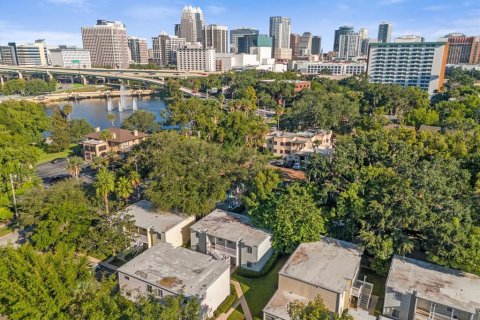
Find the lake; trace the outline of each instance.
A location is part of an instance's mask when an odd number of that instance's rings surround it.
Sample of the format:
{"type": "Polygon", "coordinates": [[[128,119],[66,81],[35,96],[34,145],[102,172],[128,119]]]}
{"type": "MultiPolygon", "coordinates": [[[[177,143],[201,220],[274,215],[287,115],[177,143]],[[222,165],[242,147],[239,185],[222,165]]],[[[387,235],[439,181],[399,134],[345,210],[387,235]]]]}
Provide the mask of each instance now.
{"type": "MultiPolygon", "coordinates": [[[[126,109],[119,113],[118,106],[120,102],[120,97],[112,99],[113,110],[108,112],[107,108],[108,104],[106,99],[84,99],[76,101],[65,101],[54,103],[50,103],[46,105],[46,113],[50,116],[53,112],[54,106],[62,107],[67,104],[71,104],[73,107],[73,112],[70,119],[84,119],[90,123],[93,127],[99,127],[102,129],[112,127],[112,123],[107,118],[109,112],[114,114],[116,118],[115,123],[115,127],[120,127],[121,123],[135,111],[132,109],[133,103],[133,97],[126,97],[126,109]]],[[[166,107],[165,101],[159,97],[149,96],[145,96],[143,97],[136,97],[136,102],[138,110],[143,110],[154,113],[157,121],[162,121],[161,113],[166,107]]]]}

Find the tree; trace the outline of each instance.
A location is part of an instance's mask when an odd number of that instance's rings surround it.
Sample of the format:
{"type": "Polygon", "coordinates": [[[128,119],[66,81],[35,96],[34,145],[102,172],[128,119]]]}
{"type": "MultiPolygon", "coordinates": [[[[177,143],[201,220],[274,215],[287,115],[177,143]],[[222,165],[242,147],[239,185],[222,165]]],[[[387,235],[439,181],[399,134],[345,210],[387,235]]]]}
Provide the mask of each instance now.
{"type": "Polygon", "coordinates": [[[114,174],[109,171],[104,167],[99,170],[95,180],[94,185],[96,192],[97,196],[101,198],[103,202],[106,214],[109,215],[109,194],[115,190],[115,178],[114,174]]]}
{"type": "Polygon", "coordinates": [[[112,124],[112,127],[115,127],[115,122],[116,118],[115,114],[111,113],[108,113],[107,118],[112,124]]]}
{"type": "Polygon", "coordinates": [[[260,204],[268,199],[278,187],[281,181],[280,175],[278,174],[278,170],[268,167],[258,172],[248,184],[246,193],[242,199],[248,209],[252,209],[258,207],[260,204]]]}
{"type": "Polygon", "coordinates": [[[113,137],[113,133],[109,130],[105,129],[100,132],[99,139],[104,141],[106,142],[112,139],[113,137]]]}
{"type": "Polygon", "coordinates": [[[58,108],[56,108],[53,113],[51,117],[51,128],[50,130],[52,142],[49,148],[52,152],[59,152],[64,150],[69,146],[70,140],[68,129],[68,123],[64,113],[58,108]]]}
{"type": "MultiPolygon", "coordinates": [[[[297,301],[289,303],[288,308],[288,314],[292,320],[331,320],[332,318],[331,312],[328,307],[324,304],[323,300],[320,296],[316,296],[314,300],[307,303],[303,303],[297,300],[297,301]]],[[[340,316],[335,312],[333,319],[336,320],[353,320],[354,318],[348,314],[348,310],[345,310],[340,316]]]]}
{"type": "Polygon", "coordinates": [[[86,120],[82,119],[73,119],[68,122],[68,128],[70,140],[71,143],[76,143],[82,140],[84,136],[94,131],[94,129],[86,120]]]}
{"type": "Polygon", "coordinates": [[[68,120],[70,120],[71,115],[73,112],[73,106],[69,104],[67,104],[63,106],[63,113],[66,114],[68,120]]]}
{"type": "Polygon", "coordinates": [[[81,168],[82,168],[84,161],[82,158],[78,157],[70,157],[68,160],[67,165],[67,169],[72,176],[73,176],[77,181],[79,176],[81,168]]]}
{"type": "Polygon", "coordinates": [[[116,182],[115,189],[115,194],[117,198],[121,199],[127,203],[128,199],[133,192],[132,183],[128,178],[129,177],[119,177],[116,182]]]}
{"type": "Polygon", "coordinates": [[[141,132],[145,132],[152,133],[159,131],[159,125],[155,119],[155,114],[153,113],[142,110],[135,111],[135,112],[125,120],[124,120],[121,126],[124,129],[134,131],[132,130],[137,130],[141,132]]]}
{"type": "Polygon", "coordinates": [[[294,183],[289,186],[283,191],[279,191],[271,196],[257,207],[249,212],[255,225],[271,230],[273,234],[273,239],[272,244],[277,252],[288,254],[292,253],[300,243],[315,241],[326,231],[325,224],[325,218],[321,211],[316,204],[313,195],[313,190],[298,183],[294,183]]]}
{"type": "Polygon", "coordinates": [[[164,93],[165,97],[171,100],[176,101],[180,100],[183,98],[183,94],[181,90],[179,89],[181,88],[180,84],[177,80],[171,79],[167,79],[166,83],[165,84],[165,88],[164,93]]]}
{"type": "Polygon", "coordinates": [[[19,94],[25,94],[26,82],[24,79],[13,79],[11,80],[5,81],[5,82],[1,88],[3,93],[6,95],[19,94]]]}

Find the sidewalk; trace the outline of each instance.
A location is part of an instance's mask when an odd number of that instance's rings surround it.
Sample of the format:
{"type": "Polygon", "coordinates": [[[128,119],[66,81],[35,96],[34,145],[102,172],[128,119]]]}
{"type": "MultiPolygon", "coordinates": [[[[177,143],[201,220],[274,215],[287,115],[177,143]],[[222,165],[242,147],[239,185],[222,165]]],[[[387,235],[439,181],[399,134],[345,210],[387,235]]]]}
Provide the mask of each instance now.
{"type": "Polygon", "coordinates": [[[242,307],[243,313],[245,317],[245,320],[253,320],[250,309],[249,308],[239,282],[235,280],[231,280],[231,284],[233,284],[238,298],[237,300],[225,315],[225,313],[223,313],[216,319],[219,320],[227,320],[228,318],[238,306],[240,304],[242,307]]]}

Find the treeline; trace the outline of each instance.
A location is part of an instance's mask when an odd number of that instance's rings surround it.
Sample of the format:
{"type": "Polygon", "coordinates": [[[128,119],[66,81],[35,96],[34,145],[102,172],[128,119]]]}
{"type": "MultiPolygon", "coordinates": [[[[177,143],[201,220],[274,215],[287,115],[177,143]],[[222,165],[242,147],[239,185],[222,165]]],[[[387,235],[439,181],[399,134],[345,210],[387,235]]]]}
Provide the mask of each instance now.
{"type": "Polygon", "coordinates": [[[55,80],[45,81],[41,79],[34,79],[27,81],[23,79],[12,79],[4,82],[3,86],[0,86],[0,93],[6,95],[18,94],[27,95],[34,95],[51,92],[55,91],[57,83],[55,80]]]}

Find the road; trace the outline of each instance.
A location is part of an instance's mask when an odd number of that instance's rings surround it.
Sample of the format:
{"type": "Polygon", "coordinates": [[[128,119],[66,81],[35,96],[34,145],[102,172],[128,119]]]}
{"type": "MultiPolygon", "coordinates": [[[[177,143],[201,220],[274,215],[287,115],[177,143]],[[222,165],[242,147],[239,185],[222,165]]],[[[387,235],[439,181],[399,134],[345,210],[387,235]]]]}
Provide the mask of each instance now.
{"type": "MultiPolygon", "coordinates": [[[[66,162],[62,162],[55,164],[48,162],[37,166],[37,174],[42,181],[46,185],[50,185],[57,180],[65,179],[71,176],[67,171],[66,166],[66,162]]],[[[91,169],[86,163],[82,168],[80,175],[80,179],[85,183],[89,184],[93,183],[96,174],[95,170],[91,169]]]]}

